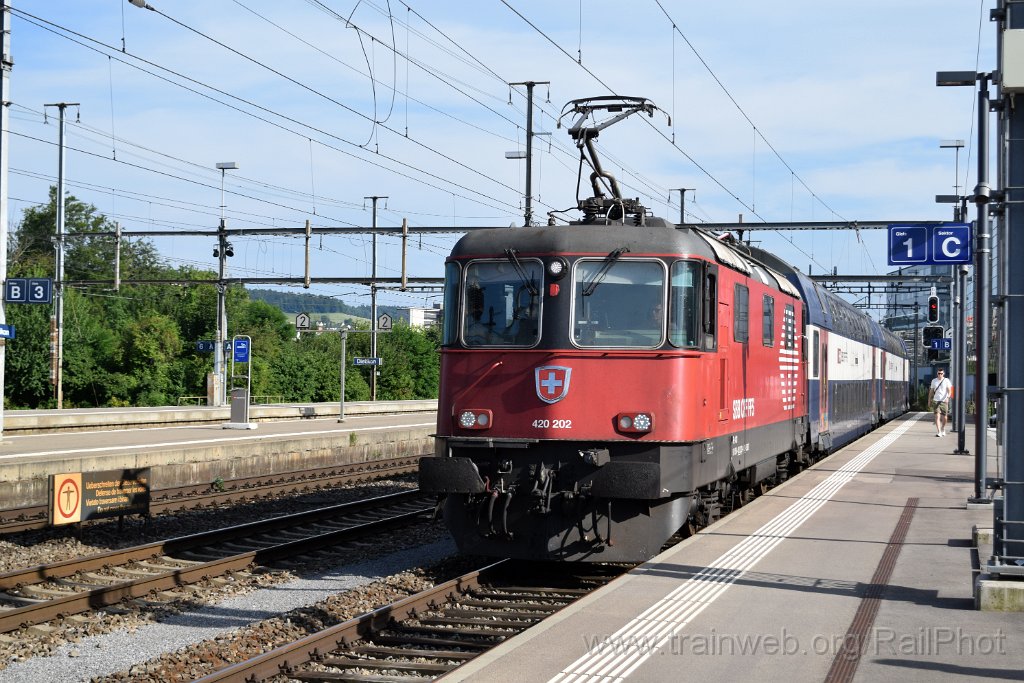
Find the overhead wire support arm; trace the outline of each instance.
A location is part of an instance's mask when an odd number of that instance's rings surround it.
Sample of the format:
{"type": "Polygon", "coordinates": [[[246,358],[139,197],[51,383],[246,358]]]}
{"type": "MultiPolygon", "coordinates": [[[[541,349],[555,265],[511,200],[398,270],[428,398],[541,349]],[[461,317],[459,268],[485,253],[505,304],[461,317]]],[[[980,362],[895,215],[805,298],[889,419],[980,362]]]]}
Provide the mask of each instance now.
{"type": "Polygon", "coordinates": [[[884,274],[870,275],[862,275],[850,274],[846,275],[836,274],[814,274],[806,276],[817,282],[875,282],[920,283],[930,285],[938,283],[946,284],[952,281],[952,276],[948,275],[888,275],[884,274]]]}
{"type": "MultiPolygon", "coordinates": [[[[122,280],[122,284],[141,285],[214,285],[223,282],[225,286],[251,284],[264,285],[269,284],[292,285],[302,285],[305,281],[305,277],[282,277],[226,277],[222,280],[215,278],[179,278],[157,279],[145,278],[122,280]]],[[[402,277],[379,277],[374,280],[367,277],[311,277],[309,282],[319,284],[364,285],[369,286],[375,282],[383,289],[383,285],[392,285],[394,289],[400,289],[402,285],[402,277]]],[[[101,280],[65,280],[66,286],[111,286],[114,280],[101,280]]],[[[406,282],[424,285],[443,285],[444,277],[407,277],[406,282]]]]}
{"type": "MultiPolygon", "coordinates": [[[[403,232],[402,226],[381,226],[373,227],[353,226],[349,227],[331,226],[310,226],[310,234],[357,235],[369,234],[402,236],[403,232]]],[[[256,237],[271,235],[275,236],[304,235],[307,227],[284,227],[262,228],[258,227],[238,228],[226,227],[223,232],[227,235],[256,237]]],[[[217,229],[159,229],[149,230],[120,231],[123,237],[190,236],[216,236],[221,232],[217,229]]],[[[460,234],[481,230],[500,229],[504,226],[406,226],[405,231],[410,234],[460,234]]],[[[116,231],[100,231],[84,233],[68,233],[64,238],[89,237],[117,237],[116,231]]]]}
{"type": "Polygon", "coordinates": [[[751,223],[747,222],[709,223],[701,223],[700,228],[711,231],[722,232],[741,230],[748,232],[755,230],[791,231],[812,230],[887,230],[890,225],[897,224],[901,226],[931,226],[942,223],[942,221],[911,221],[894,219],[890,220],[848,221],[768,222],[751,223]]]}

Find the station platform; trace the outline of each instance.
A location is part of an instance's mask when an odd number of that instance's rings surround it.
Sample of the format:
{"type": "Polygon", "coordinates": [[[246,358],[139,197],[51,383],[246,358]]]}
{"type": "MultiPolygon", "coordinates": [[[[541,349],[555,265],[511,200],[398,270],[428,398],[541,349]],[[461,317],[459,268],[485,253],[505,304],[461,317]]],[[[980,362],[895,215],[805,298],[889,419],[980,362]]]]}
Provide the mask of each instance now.
{"type": "MultiPolygon", "coordinates": [[[[991,528],[993,511],[966,505],[973,492],[974,455],[954,455],[956,435],[936,438],[930,413],[912,413],[888,424],[538,625],[452,672],[444,681],[658,681],[681,680],[858,681],[1024,680],[1024,613],[977,611],[973,584],[979,573],[978,553],[972,546],[973,527],[991,528]]],[[[990,429],[990,476],[996,474],[994,437],[990,429]]],[[[966,433],[968,449],[974,447],[971,427],[966,433]]]]}
{"type": "MultiPolygon", "coordinates": [[[[21,410],[4,410],[3,431],[0,437],[15,435],[110,429],[128,429],[205,424],[218,425],[231,420],[231,407],[227,405],[219,407],[199,406],[173,406],[106,408],[21,410]]],[[[342,408],[338,401],[332,402],[302,403],[252,404],[249,408],[249,418],[253,423],[337,417],[341,414],[342,408]]],[[[399,401],[347,401],[344,406],[345,416],[389,414],[411,412],[432,412],[437,410],[437,401],[432,399],[399,401]]]]}
{"type": "Polygon", "coordinates": [[[136,471],[150,467],[152,490],[225,480],[301,471],[310,468],[324,468],[396,457],[418,456],[433,452],[433,435],[436,425],[436,402],[428,402],[417,411],[400,410],[385,412],[383,403],[370,410],[347,412],[344,424],[338,421],[338,404],[330,418],[300,418],[294,412],[292,419],[259,423],[255,430],[222,429],[226,418],[214,423],[126,428],[131,416],[110,430],[71,431],[6,435],[0,443],[0,511],[48,503],[49,475],[82,472],[136,471]]]}

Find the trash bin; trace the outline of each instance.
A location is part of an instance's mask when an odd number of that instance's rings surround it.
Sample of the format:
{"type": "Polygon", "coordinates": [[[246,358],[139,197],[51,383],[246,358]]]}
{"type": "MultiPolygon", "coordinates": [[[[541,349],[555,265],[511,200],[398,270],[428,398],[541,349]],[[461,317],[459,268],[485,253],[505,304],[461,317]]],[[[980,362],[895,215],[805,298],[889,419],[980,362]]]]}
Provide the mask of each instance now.
{"type": "Polygon", "coordinates": [[[245,388],[233,388],[230,393],[230,421],[233,423],[249,423],[249,401],[248,390],[245,388]]]}

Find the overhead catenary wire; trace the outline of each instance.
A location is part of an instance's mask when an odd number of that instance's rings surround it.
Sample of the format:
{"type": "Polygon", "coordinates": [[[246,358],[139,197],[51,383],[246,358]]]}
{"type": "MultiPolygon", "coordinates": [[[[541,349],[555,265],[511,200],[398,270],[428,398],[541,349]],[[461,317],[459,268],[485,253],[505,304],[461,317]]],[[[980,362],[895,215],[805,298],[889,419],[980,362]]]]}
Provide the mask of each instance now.
{"type": "MultiPolygon", "coordinates": [[[[484,192],[478,191],[429,171],[382,153],[372,155],[436,180],[477,195],[477,198],[466,196],[446,188],[361,155],[348,151],[319,139],[319,144],[365,163],[432,188],[453,194],[466,200],[496,208],[496,204],[504,204],[505,208],[514,209],[515,205],[496,199],[484,192]]],[[[125,55],[149,66],[243,104],[256,110],[308,129],[328,138],[350,146],[364,153],[364,149],[357,144],[313,125],[296,119],[173,70],[131,53],[125,55]]],[[[206,93],[115,56],[114,59],[164,81],[297,136],[308,139],[308,133],[294,130],[257,113],[218,99],[206,93]]],[[[103,55],[108,54],[82,41],[88,41],[109,50],[113,49],[108,44],[67,28],[11,7],[23,19],[49,32],[103,55]],[[81,41],[63,34],[60,31],[79,37],[81,41]]]]}
{"type": "MultiPolygon", "coordinates": [[[[200,86],[211,90],[232,98],[236,100],[265,111],[275,116],[278,116],[306,127],[310,127],[311,129],[334,138],[351,145],[358,146],[350,141],[345,140],[307,124],[290,118],[249,101],[213,87],[194,79],[192,79],[177,72],[144,59],[135,55],[128,55],[135,59],[172,74],[177,77],[195,83],[200,86]]],[[[295,131],[269,120],[265,118],[223,102],[204,93],[197,91],[182,84],[153,73],[136,65],[126,62],[128,65],[161,79],[207,98],[236,110],[240,112],[276,126],[277,127],[297,135],[307,136],[306,134],[295,131]]],[[[66,28],[31,15],[26,15],[55,27],[81,37],[85,40],[93,42],[110,50],[112,47],[101,42],[66,28]]],[[[411,177],[407,175],[386,166],[376,163],[373,161],[354,155],[355,156],[365,163],[369,163],[380,167],[391,172],[396,173],[405,177],[411,177]]],[[[486,201],[480,200],[478,199],[474,200],[459,193],[454,193],[461,198],[468,199],[492,206],[494,208],[499,208],[486,201]]],[[[412,166],[411,168],[420,172],[436,178],[439,180],[447,180],[435,175],[412,166]]],[[[342,153],[348,153],[343,150],[340,150],[336,147],[319,140],[318,143],[342,153]]],[[[476,191],[461,185],[456,184],[456,186],[475,193],[476,191]]],[[[418,179],[410,178],[428,185],[429,187],[434,185],[418,179]]],[[[401,163],[386,155],[378,155],[399,163],[401,163]]],[[[480,193],[491,201],[494,198],[489,195],[480,193]]],[[[644,193],[654,197],[656,191],[649,193],[644,193]]],[[[565,154],[571,154],[572,152],[565,148],[565,154]]],[[[505,206],[509,208],[513,206],[512,204],[505,203],[505,206]]],[[[95,50],[96,49],[86,45],[85,47],[95,50]]],[[[35,24],[43,28],[47,28],[37,23],[35,24]]],[[[123,62],[125,61],[115,57],[113,58],[123,62]]],[[[58,35],[62,35],[55,31],[51,31],[58,35]]],[[[100,54],[105,54],[101,51],[97,50],[100,54]]],[[[551,206],[544,204],[544,205],[551,209],[551,206]]],[[[67,36],[63,36],[62,37],[67,38],[67,36]]],[[[83,43],[77,43],[81,45],[83,43]]]]}
{"type": "MultiPolygon", "coordinates": [[[[641,119],[660,136],[704,174],[739,204],[763,221],[768,222],[713,174],[677,144],[673,143],[670,138],[646,119],[641,119]]],[[[533,22],[514,7],[506,0],[500,0],[506,7],[518,16],[558,50],[567,57],[572,59],[571,55],[533,22]]],[[[618,92],[584,64],[578,64],[582,69],[611,93],[616,94],[618,92]]],[[[777,233],[786,240],[796,249],[813,260],[813,257],[796,244],[794,240],[783,234],[777,233]]],[[[818,264],[822,269],[827,270],[823,265],[818,264]]]]}
{"type": "Polygon", "coordinates": [[[260,67],[317,96],[400,137],[470,172],[513,192],[518,192],[518,188],[513,187],[474,168],[437,149],[410,136],[406,136],[393,128],[375,120],[365,114],[333,97],[274,68],[200,30],[185,23],[159,10],[154,10],[154,12],[183,28],[198,35],[249,62],[260,67]]]}

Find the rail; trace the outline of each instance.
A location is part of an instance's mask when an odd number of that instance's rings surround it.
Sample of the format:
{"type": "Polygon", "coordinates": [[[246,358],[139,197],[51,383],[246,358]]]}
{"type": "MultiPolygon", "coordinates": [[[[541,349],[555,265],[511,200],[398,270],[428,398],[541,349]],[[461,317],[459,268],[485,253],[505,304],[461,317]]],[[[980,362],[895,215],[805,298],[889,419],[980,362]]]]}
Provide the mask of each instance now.
{"type": "Polygon", "coordinates": [[[383,531],[422,522],[429,519],[435,505],[429,498],[415,490],[337,505],[145,545],[0,574],[0,628],[0,632],[8,632],[30,625],[115,604],[126,598],[138,598],[247,568],[254,563],[262,564],[321,551],[328,547],[358,538],[372,538],[383,531]]]}
{"type": "Polygon", "coordinates": [[[564,566],[539,568],[508,560],[502,560],[398,601],[267,652],[252,659],[227,666],[198,680],[202,683],[251,683],[277,678],[283,674],[294,680],[431,681],[552,615],[627,571],[627,566],[589,566],[582,570],[564,566]],[[358,674],[366,670],[379,674],[358,674]]]}

